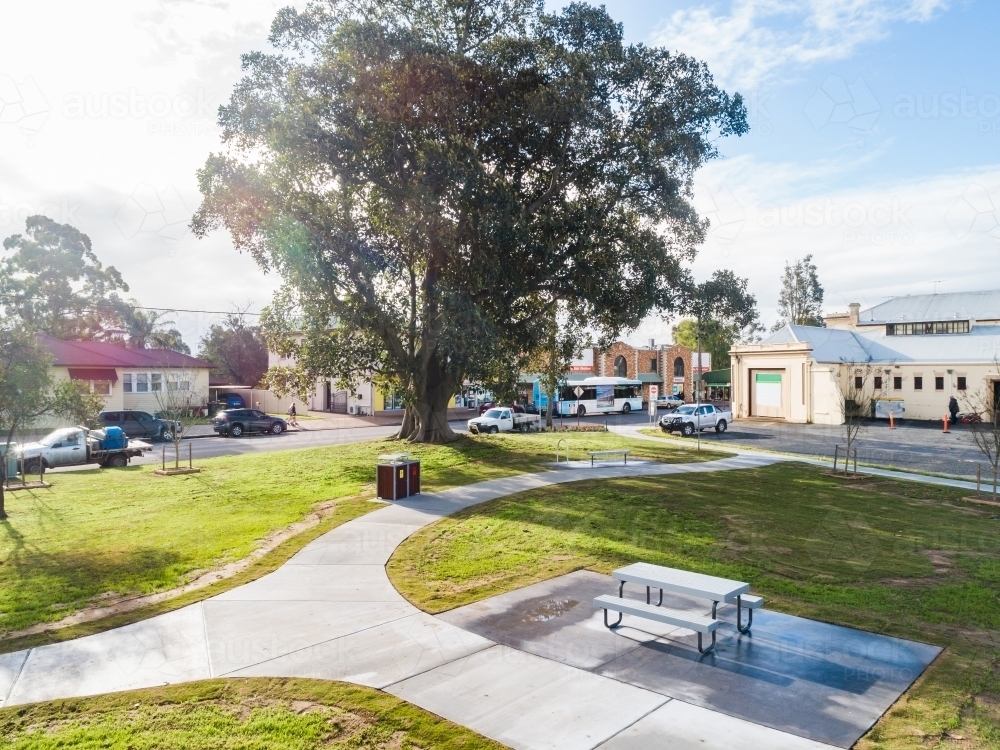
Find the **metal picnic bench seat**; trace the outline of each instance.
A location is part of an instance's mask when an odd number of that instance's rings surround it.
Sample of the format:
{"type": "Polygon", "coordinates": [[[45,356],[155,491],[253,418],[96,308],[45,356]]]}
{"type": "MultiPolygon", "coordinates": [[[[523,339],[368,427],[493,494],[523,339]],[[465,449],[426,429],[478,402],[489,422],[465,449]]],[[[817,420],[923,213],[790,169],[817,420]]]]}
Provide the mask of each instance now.
{"type": "Polygon", "coordinates": [[[628,449],[610,449],[606,450],[602,450],[588,451],[588,455],[591,457],[592,467],[594,466],[595,457],[600,456],[620,455],[623,456],[624,464],[627,465],[627,456],[632,452],[628,449]]]}
{"type": "Polygon", "coordinates": [[[611,576],[619,582],[619,597],[604,595],[594,599],[594,606],[603,609],[605,626],[612,629],[621,624],[624,613],[694,630],[698,635],[698,651],[706,655],[716,647],[716,631],[721,623],[715,618],[719,602],[737,605],[737,628],[740,633],[746,633],[751,629],[753,610],[763,605],[763,598],[748,594],[750,584],[646,563],[636,563],[614,571],[611,576]],[[680,610],[674,610],[662,606],[664,590],[712,601],[711,618],[680,610]],[[626,583],[635,583],[646,586],[646,603],[623,599],[623,591],[626,583]],[[618,620],[613,624],[608,623],[608,610],[620,612],[618,620]],[[654,587],[661,592],[656,606],[651,603],[651,591],[654,587]],[[712,634],[712,645],[703,649],[702,635],[712,634]],[[749,609],[747,625],[742,624],[742,608],[749,609]]]}

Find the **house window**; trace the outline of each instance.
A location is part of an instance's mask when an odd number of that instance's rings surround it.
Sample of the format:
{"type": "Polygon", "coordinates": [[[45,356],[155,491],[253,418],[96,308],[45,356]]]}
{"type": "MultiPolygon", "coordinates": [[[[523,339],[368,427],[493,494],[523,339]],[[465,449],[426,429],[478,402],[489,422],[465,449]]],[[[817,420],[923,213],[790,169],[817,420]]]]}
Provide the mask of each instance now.
{"type": "Polygon", "coordinates": [[[145,373],[137,373],[134,375],[135,381],[135,393],[144,393],[149,392],[149,376],[145,373]]]}
{"type": "Polygon", "coordinates": [[[650,366],[649,368],[651,372],[657,372],[657,360],[655,357],[650,359],[650,366]]]}
{"type": "Polygon", "coordinates": [[[960,375],[957,379],[957,389],[964,392],[967,388],[967,384],[966,377],[960,375]]]}
{"type": "Polygon", "coordinates": [[[969,333],[970,325],[968,320],[958,321],[950,321],[886,324],[886,334],[890,336],[915,335],[925,335],[969,333]]]}
{"type": "Polygon", "coordinates": [[[944,376],[935,376],[935,390],[940,391],[944,391],[944,376]]]}
{"type": "Polygon", "coordinates": [[[627,377],[627,363],[624,356],[619,355],[614,361],[614,371],[615,377],[623,378],[627,377]]]}
{"type": "Polygon", "coordinates": [[[122,385],[124,393],[133,393],[133,374],[127,373],[123,375],[122,385]]]}
{"type": "Polygon", "coordinates": [[[882,386],[882,377],[880,376],[875,376],[874,379],[874,388],[877,390],[881,390],[882,386]]]}
{"type": "Polygon", "coordinates": [[[863,377],[861,376],[855,376],[855,388],[858,389],[862,389],[863,387],[863,377]]]}
{"type": "Polygon", "coordinates": [[[922,376],[914,376],[914,390],[922,390],[922,376]]]}
{"type": "Polygon", "coordinates": [[[163,388],[162,384],[163,380],[163,377],[161,373],[150,373],[150,391],[155,393],[158,392],[162,392],[163,388]]]}
{"type": "Polygon", "coordinates": [[[893,390],[902,390],[902,377],[898,376],[893,376],[893,390]]]}
{"type": "Polygon", "coordinates": [[[684,361],[682,357],[677,357],[674,361],[673,372],[675,377],[684,377],[685,374],[684,361]]]}
{"type": "Polygon", "coordinates": [[[92,388],[94,393],[104,396],[111,396],[111,381],[92,381],[92,388]]]}

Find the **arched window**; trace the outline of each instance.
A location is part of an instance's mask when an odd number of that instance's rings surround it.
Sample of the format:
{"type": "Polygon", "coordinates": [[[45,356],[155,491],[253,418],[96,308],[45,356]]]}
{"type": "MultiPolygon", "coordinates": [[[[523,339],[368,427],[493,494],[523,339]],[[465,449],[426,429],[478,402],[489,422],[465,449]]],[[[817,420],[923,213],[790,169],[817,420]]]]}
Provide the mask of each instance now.
{"type": "Polygon", "coordinates": [[[623,378],[627,377],[627,363],[624,356],[619,355],[614,362],[614,371],[615,377],[623,378]]]}
{"type": "Polygon", "coordinates": [[[677,357],[674,361],[674,377],[684,377],[685,373],[684,366],[684,361],[682,357],[677,357]]]}

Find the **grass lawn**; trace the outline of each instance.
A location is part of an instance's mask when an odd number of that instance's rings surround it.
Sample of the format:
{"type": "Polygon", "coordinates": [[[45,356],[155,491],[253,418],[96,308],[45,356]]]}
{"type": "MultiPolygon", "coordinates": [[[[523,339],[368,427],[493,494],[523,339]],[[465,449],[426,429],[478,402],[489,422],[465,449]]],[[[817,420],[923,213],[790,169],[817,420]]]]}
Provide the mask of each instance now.
{"type": "MultiPolygon", "coordinates": [[[[37,624],[55,622],[83,608],[113,601],[114,597],[141,595],[174,589],[200,574],[248,556],[269,535],[305,518],[319,503],[339,502],[318,533],[378,507],[366,499],[373,496],[374,465],[377,454],[408,449],[422,461],[424,490],[429,491],[539,469],[554,458],[555,435],[468,436],[446,446],[404,446],[391,440],[200,460],[204,473],[171,477],[153,476],[154,466],[49,474],[52,489],[7,493],[8,520],[0,522],[0,636],[37,624]]],[[[610,432],[568,437],[573,458],[584,458],[584,449],[630,445],[635,455],[666,461],[708,460],[721,454],[688,451],[643,441],[632,441],[610,432]]],[[[1,652],[133,621],[220,591],[218,586],[154,608],[40,638],[0,640],[1,652]]],[[[269,571],[297,550],[294,541],[236,580],[219,584],[224,588],[269,571]]]]}
{"type": "Polygon", "coordinates": [[[336,747],[365,749],[398,748],[460,748],[464,750],[500,750],[503,746],[386,693],[343,683],[296,679],[209,680],[170,687],[0,709],[0,750],[54,750],[61,748],[124,750],[143,750],[155,748],[183,748],[187,750],[307,750],[336,747]]]}
{"type": "Polygon", "coordinates": [[[873,477],[852,481],[831,477],[810,466],[789,463],[754,470],[559,485],[504,498],[450,516],[415,534],[398,549],[387,566],[393,582],[409,600],[427,611],[438,612],[582,568],[603,572],[639,560],[747,581],[768,600],[768,607],[793,614],[940,645],[947,649],[918,683],[859,744],[859,748],[1000,747],[1000,509],[962,502],[963,491],[873,477]]]}

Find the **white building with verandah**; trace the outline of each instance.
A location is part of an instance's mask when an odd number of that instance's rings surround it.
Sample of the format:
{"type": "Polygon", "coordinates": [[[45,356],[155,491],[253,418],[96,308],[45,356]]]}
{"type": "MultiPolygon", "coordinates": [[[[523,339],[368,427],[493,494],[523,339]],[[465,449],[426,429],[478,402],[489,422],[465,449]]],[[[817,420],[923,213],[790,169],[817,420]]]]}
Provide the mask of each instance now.
{"type": "Polygon", "coordinates": [[[1000,395],[1000,291],[901,296],[864,310],[854,302],[847,313],[826,316],[826,327],[787,325],[760,343],[732,347],[732,395],[734,418],[775,420],[796,423],[843,423],[842,394],[848,390],[848,380],[865,368],[867,385],[875,399],[891,405],[894,412],[910,419],[940,420],[954,395],[964,412],[982,401],[997,405],[1000,395]]]}

